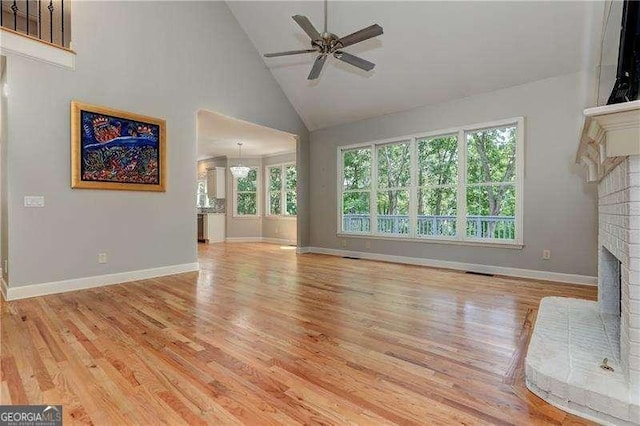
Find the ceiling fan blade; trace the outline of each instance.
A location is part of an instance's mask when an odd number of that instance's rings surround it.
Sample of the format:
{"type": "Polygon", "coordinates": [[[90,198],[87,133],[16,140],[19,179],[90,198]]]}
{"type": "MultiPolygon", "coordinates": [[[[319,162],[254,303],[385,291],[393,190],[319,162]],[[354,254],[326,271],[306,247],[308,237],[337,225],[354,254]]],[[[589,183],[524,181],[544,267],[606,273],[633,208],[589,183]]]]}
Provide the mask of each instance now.
{"type": "Polygon", "coordinates": [[[318,78],[325,62],[326,60],[326,55],[319,55],[316,59],[308,77],[308,80],[314,80],[318,78]]]}
{"type": "Polygon", "coordinates": [[[300,54],[316,52],[318,51],[314,49],[304,49],[306,50],[301,50],[285,51],[281,52],[264,54],[264,57],[268,57],[268,58],[272,57],[276,57],[283,56],[300,54]]]}
{"type": "Polygon", "coordinates": [[[342,47],[346,47],[363,41],[383,34],[383,29],[379,24],[375,24],[368,27],[353,33],[341,38],[336,42],[342,47]]]}
{"type": "Polygon", "coordinates": [[[368,71],[372,70],[375,66],[375,64],[354,55],[348,53],[346,52],[338,51],[334,53],[334,57],[342,61],[359,68],[363,70],[368,71]]]}
{"type": "Polygon", "coordinates": [[[321,39],[321,36],[307,17],[302,15],[295,15],[291,17],[305,32],[311,39],[313,41],[321,39]]]}

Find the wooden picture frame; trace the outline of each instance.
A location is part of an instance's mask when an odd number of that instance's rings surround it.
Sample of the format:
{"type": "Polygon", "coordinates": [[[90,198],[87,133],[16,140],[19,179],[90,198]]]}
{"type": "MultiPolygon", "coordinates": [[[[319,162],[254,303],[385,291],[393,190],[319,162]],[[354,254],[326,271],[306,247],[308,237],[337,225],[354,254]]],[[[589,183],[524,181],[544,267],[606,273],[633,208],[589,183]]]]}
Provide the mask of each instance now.
{"type": "Polygon", "coordinates": [[[71,188],[165,192],[166,188],[166,129],[165,120],[110,108],[72,101],[71,106],[71,188]]]}

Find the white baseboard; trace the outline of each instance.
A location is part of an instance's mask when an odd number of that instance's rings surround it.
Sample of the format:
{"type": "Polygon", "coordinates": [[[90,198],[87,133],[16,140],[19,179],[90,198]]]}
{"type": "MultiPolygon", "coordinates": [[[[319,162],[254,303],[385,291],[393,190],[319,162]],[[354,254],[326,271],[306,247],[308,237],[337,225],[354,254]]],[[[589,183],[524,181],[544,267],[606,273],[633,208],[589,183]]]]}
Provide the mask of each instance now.
{"type": "Polygon", "coordinates": [[[227,237],[224,242],[233,243],[238,243],[257,242],[262,242],[262,237],[227,237]]]}
{"type": "Polygon", "coordinates": [[[298,254],[303,254],[310,253],[310,251],[309,247],[297,247],[296,252],[298,254]]]}
{"type": "Polygon", "coordinates": [[[295,245],[295,241],[293,241],[286,239],[270,238],[264,237],[263,236],[262,241],[266,243],[282,245],[295,245]]]}
{"type": "Polygon", "coordinates": [[[318,247],[305,247],[298,250],[306,249],[305,253],[314,253],[345,257],[351,257],[363,259],[432,267],[508,276],[566,283],[588,285],[597,285],[597,277],[544,271],[515,268],[476,264],[440,260],[389,255],[383,254],[351,251],[318,247]]]}
{"type": "Polygon", "coordinates": [[[290,240],[284,239],[273,238],[261,237],[228,237],[225,241],[229,243],[238,243],[257,242],[261,242],[273,244],[288,245],[295,245],[295,242],[290,240]]]}
{"type": "Polygon", "coordinates": [[[5,300],[14,300],[65,292],[104,286],[171,275],[199,270],[199,265],[197,262],[133,271],[88,277],[31,285],[15,287],[9,287],[6,289],[5,300]]]}

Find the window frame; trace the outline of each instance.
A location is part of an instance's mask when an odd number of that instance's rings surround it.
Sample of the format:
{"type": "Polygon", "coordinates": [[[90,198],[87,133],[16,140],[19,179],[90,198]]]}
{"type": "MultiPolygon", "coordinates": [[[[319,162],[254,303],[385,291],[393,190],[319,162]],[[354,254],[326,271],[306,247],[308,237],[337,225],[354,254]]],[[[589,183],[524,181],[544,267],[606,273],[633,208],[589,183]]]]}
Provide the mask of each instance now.
{"type": "Polygon", "coordinates": [[[414,214],[410,221],[413,221],[413,231],[412,236],[418,240],[432,240],[459,241],[458,232],[460,224],[460,216],[458,213],[458,205],[460,201],[459,193],[460,189],[460,157],[459,153],[460,149],[459,132],[443,133],[441,131],[434,134],[426,134],[422,136],[417,136],[413,138],[411,170],[413,186],[412,198],[414,209],[414,214]],[[416,202],[418,198],[418,191],[421,189],[431,190],[436,189],[446,189],[453,188],[456,192],[456,236],[438,235],[426,235],[418,234],[417,229],[417,224],[418,208],[416,202]],[[419,172],[419,141],[454,136],[455,136],[457,144],[456,153],[457,158],[456,171],[457,182],[450,184],[439,184],[441,185],[430,184],[420,185],[419,172]]]}
{"type": "Polygon", "coordinates": [[[296,195],[296,212],[297,210],[297,166],[296,162],[285,162],[283,163],[270,164],[264,166],[265,186],[264,184],[265,204],[265,212],[264,217],[267,218],[290,219],[296,219],[297,215],[286,214],[286,197],[288,192],[294,192],[296,195]],[[281,173],[280,198],[280,214],[272,214],[270,209],[271,205],[271,193],[276,191],[271,189],[271,175],[269,171],[275,168],[279,168],[281,173]],[[286,169],[293,166],[296,170],[296,189],[286,189],[286,169]]]}
{"type": "Polygon", "coordinates": [[[415,214],[412,213],[412,204],[411,199],[414,185],[413,178],[413,163],[414,155],[413,150],[415,140],[400,138],[392,142],[378,143],[373,146],[374,154],[372,151],[372,177],[375,177],[375,183],[372,178],[370,192],[371,190],[370,209],[374,208],[371,212],[375,211],[375,222],[372,217],[370,228],[371,233],[382,236],[399,237],[403,237],[412,236],[412,230],[415,226],[415,214]],[[409,221],[409,233],[378,232],[378,197],[380,192],[391,191],[396,192],[405,191],[408,193],[409,201],[408,211],[409,221]],[[396,145],[408,144],[409,162],[409,176],[408,185],[404,187],[379,188],[379,160],[378,152],[380,148],[396,145]]]}
{"type": "Polygon", "coordinates": [[[525,174],[525,119],[522,116],[437,130],[347,145],[338,146],[336,159],[337,165],[337,237],[349,237],[433,243],[458,244],[462,245],[499,247],[520,249],[524,247],[523,228],[524,219],[523,194],[525,174]],[[512,125],[516,127],[516,135],[515,158],[516,164],[515,177],[515,240],[466,237],[467,213],[466,188],[467,182],[467,144],[466,135],[471,132],[491,128],[505,127],[512,125]],[[418,151],[417,140],[421,139],[457,135],[457,183],[455,183],[457,204],[456,209],[456,236],[435,236],[417,235],[417,226],[418,160],[418,151]],[[377,211],[378,169],[377,146],[403,142],[410,140],[410,161],[409,216],[410,229],[408,234],[377,233],[377,211]],[[371,184],[368,190],[370,194],[370,217],[371,223],[369,232],[348,232],[342,230],[343,210],[343,152],[363,148],[371,148],[371,184]]]}
{"type": "Polygon", "coordinates": [[[248,166],[251,170],[256,170],[256,191],[238,191],[238,178],[237,178],[231,174],[233,181],[233,217],[240,219],[253,219],[261,217],[261,172],[259,166],[248,166]],[[256,192],[256,214],[251,215],[245,214],[239,214],[237,210],[238,206],[238,195],[245,193],[253,193],[256,192]]]}
{"type": "Polygon", "coordinates": [[[337,223],[338,235],[341,235],[342,229],[342,220],[344,205],[344,193],[369,193],[369,215],[370,219],[369,228],[369,232],[353,232],[344,234],[352,236],[366,236],[373,235],[373,229],[377,222],[377,199],[374,200],[374,190],[373,181],[378,179],[376,169],[373,162],[378,160],[375,154],[375,145],[371,143],[363,143],[359,144],[355,144],[344,147],[338,147],[338,180],[337,184],[338,188],[338,212],[337,223]],[[371,169],[369,177],[370,181],[368,189],[356,189],[344,190],[343,185],[343,178],[344,152],[357,150],[362,148],[368,148],[371,152],[371,169]]]}

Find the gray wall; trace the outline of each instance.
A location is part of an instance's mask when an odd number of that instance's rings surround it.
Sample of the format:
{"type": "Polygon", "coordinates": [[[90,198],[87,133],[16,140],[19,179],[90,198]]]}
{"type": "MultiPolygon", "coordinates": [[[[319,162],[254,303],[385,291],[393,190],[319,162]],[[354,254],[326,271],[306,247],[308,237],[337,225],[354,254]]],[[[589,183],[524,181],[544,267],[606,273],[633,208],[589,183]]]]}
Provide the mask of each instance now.
{"type": "Polygon", "coordinates": [[[336,158],[338,146],[451,127],[521,116],[525,116],[525,126],[524,241],[525,246],[523,250],[449,245],[423,242],[405,242],[374,239],[346,238],[347,250],[386,254],[594,276],[596,275],[597,215],[596,187],[586,183],[574,161],[582,124],[582,109],[591,101],[585,92],[585,75],[581,73],[557,77],[435,106],[424,107],[312,132],[309,157],[314,159],[310,166],[310,246],[343,249],[340,239],[337,235],[336,158]],[[552,259],[541,260],[542,249],[552,249],[552,259]]]}
{"type": "MultiPolygon", "coordinates": [[[[298,135],[301,161],[308,161],[308,132],[224,2],[110,2],[74,2],[73,7],[73,47],[77,54],[75,72],[14,55],[8,59],[7,77],[11,90],[8,105],[9,132],[8,177],[11,187],[8,197],[9,239],[9,286],[17,286],[193,262],[196,258],[195,186],[196,176],[196,111],[203,108],[298,135]],[[167,119],[168,187],[165,193],[83,190],[70,189],[69,102],[73,99],[167,119]],[[47,207],[40,209],[22,208],[24,195],[45,195],[47,207]],[[108,252],[108,264],[97,264],[98,252],[108,252]],[[118,23],[100,26],[98,31],[95,23],[118,23]]],[[[301,226],[302,243],[307,243],[308,224],[301,226]]]]}

